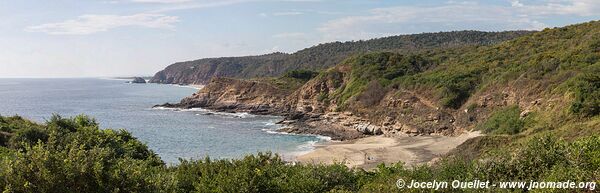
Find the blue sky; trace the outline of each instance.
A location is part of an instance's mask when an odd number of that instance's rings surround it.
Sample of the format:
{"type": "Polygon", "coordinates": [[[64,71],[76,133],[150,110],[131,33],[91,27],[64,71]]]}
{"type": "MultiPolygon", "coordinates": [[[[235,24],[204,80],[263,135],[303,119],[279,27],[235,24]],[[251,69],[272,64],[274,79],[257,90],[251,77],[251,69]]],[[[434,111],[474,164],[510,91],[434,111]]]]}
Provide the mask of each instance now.
{"type": "Polygon", "coordinates": [[[409,0],[401,1],[367,0],[168,0],[13,0],[0,0],[0,77],[80,77],[150,75],[172,63],[208,57],[254,55],[277,51],[291,52],[323,42],[355,40],[401,34],[459,30],[501,31],[506,30],[536,30],[600,19],[600,0],[500,0],[478,1],[443,0],[409,0]]]}

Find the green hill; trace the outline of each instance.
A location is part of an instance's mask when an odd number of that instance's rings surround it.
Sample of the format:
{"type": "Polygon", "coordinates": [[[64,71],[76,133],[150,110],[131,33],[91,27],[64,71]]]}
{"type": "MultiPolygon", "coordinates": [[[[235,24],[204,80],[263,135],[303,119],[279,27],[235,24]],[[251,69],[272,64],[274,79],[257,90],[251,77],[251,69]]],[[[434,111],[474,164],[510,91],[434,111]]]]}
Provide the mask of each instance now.
{"type": "Polygon", "coordinates": [[[337,42],[321,44],[289,54],[281,53],[275,53],[257,56],[210,58],[176,63],[155,74],[150,82],[157,83],[180,84],[200,84],[205,83],[213,77],[248,78],[278,76],[288,71],[300,69],[318,70],[327,68],[337,64],[347,57],[356,54],[380,51],[415,52],[432,49],[443,49],[470,46],[488,45],[493,44],[531,33],[526,31],[489,32],[467,31],[428,33],[420,34],[394,36],[363,41],[337,42]]]}

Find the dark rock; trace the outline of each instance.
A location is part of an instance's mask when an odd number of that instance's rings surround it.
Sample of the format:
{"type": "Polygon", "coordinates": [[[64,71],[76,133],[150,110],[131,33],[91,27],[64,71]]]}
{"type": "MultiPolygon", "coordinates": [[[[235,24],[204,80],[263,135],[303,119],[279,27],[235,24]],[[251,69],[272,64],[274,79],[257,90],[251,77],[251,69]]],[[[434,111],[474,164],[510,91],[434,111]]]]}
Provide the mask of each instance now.
{"type": "Polygon", "coordinates": [[[133,81],[130,82],[133,83],[139,83],[144,84],[146,83],[145,79],[144,79],[140,77],[134,77],[133,81]]]}

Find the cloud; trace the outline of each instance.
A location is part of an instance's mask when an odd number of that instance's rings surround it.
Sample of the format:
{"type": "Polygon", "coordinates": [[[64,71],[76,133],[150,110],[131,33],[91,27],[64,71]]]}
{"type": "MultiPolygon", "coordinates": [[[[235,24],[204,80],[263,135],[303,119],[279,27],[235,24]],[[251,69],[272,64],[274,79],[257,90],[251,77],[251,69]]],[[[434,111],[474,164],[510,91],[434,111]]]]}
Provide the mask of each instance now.
{"type": "MultiPolygon", "coordinates": [[[[278,2],[301,3],[308,3],[321,2],[324,0],[134,0],[132,1],[161,2],[169,2],[169,4],[173,4],[172,6],[166,7],[153,11],[153,12],[157,13],[175,11],[181,10],[196,9],[217,7],[226,6],[244,3],[255,2],[278,2]]],[[[296,15],[303,14],[303,12],[292,11],[290,12],[279,12],[279,16],[290,15],[296,15]]],[[[275,12],[273,15],[277,16],[275,12]]]]}
{"type": "Polygon", "coordinates": [[[304,33],[296,32],[291,32],[287,33],[282,33],[273,35],[274,38],[287,38],[285,39],[291,38],[296,39],[305,37],[305,35],[304,33]]]}
{"type": "Polygon", "coordinates": [[[511,5],[516,8],[518,8],[517,11],[527,14],[535,16],[562,15],[590,16],[600,15],[600,1],[596,0],[548,0],[543,3],[535,3],[537,2],[527,3],[526,1],[512,0],[511,5]]]}
{"type": "Polygon", "coordinates": [[[337,15],[342,14],[342,12],[326,11],[310,9],[303,9],[297,10],[299,9],[293,9],[293,10],[268,13],[263,12],[258,14],[258,15],[262,17],[275,16],[289,16],[308,15],[314,14],[325,15],[337,15]]]}
{"type": "Polygon", "coordinates": [[[367,14],[344,17],[327,21],[316,29],[324,35],[324,41],[358,39],[366,39],[380,36],[413,33],[471,29],[489,31],[516,30],[538,30],[549,26],[541,21],[555,15],[568,15],[587,16],[600,14],[600,1],[594,0],[550,0],[535,4],[517,0],[506,1],[506,5],[483,5],[473,1],[449,1],[445,4],[434,6],[402,6],[372,9],[367,12],[367,14]]]}
{"type": "Polygon", "coordinates": [[[495,31],[510,29],[537,29],[545,27],[542,23],[525,18],[513,16],[511,12],[501,7],[491,6],[483,6],[466,4],[454,5],[455,4],[432,7],[425,7],[405,6],[374,9],[370,10],[368,15],[346,17],[332,20],[327,22],[317,29],[326,35],[325,39],[331,40],[364,39],[380,36],[396,34],[403,34],[424,32],[446,31],[450,30],[473,29],[495,31]]]}
{"type": "Polygon", "coordinates": [[[524,5],[518,0],[512,0],[511,3],[512,6],[515,7],[523,7],[524,5]]]}
{"type": "Polygon", "coordinates": [[[304,14],[304,12],[296,11],[290,11],[286,12],[276,12],[271,15],[278,16],[289,16],[300,15],[304,14]]]}
{"type": "Polygon", "coordinates": [[[165,7],[157,10],[152,11],[158,13],[175,11],[182,10],[208,8],[225,6],[243,3],[260,1],[262,0],[208,0],[206,1],[191,1],[188,3],[179,4],[175,4],[174,6],[165,7]]]}
{"type": "Polygon", "coordinates": [[[134,26],[147,28],[166,29],[172,29],[174,28],[173,24],[179,22],[178,17],[159,14],[149,14],[144,13],[140,14],[128,15],[123,16],[117,15],[84,15],[80,16],[76,19],[55,23],[50,23],[27,27],[25,30],[29,32],[42,32],[54,35],[83,35],[106,31],[116,28],[130,26],[134,26]]]}

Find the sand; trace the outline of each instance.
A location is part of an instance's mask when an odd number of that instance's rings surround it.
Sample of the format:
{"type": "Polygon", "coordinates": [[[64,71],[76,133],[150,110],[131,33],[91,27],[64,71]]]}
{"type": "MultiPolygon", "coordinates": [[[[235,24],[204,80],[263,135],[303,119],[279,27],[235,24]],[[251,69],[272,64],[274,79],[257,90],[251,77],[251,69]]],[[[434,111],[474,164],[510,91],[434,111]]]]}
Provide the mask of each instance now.
{"type": "Polygon", "coordinates": [[[402,161],[409,166],[426,163],[438,157],[447,153],[468,139],[481,135],[479,132],[468,132],[455,137],[441,136],[416,136],[394,137],[374,136],[354,140],[339,142],[329,142],[317,145],[316,150],[296,157],[295,161],[302,163],[325,164],[342,163],[350,167],[356,167],[368,169],[376,167],[379,163],[392,164],[402,161]]]}

